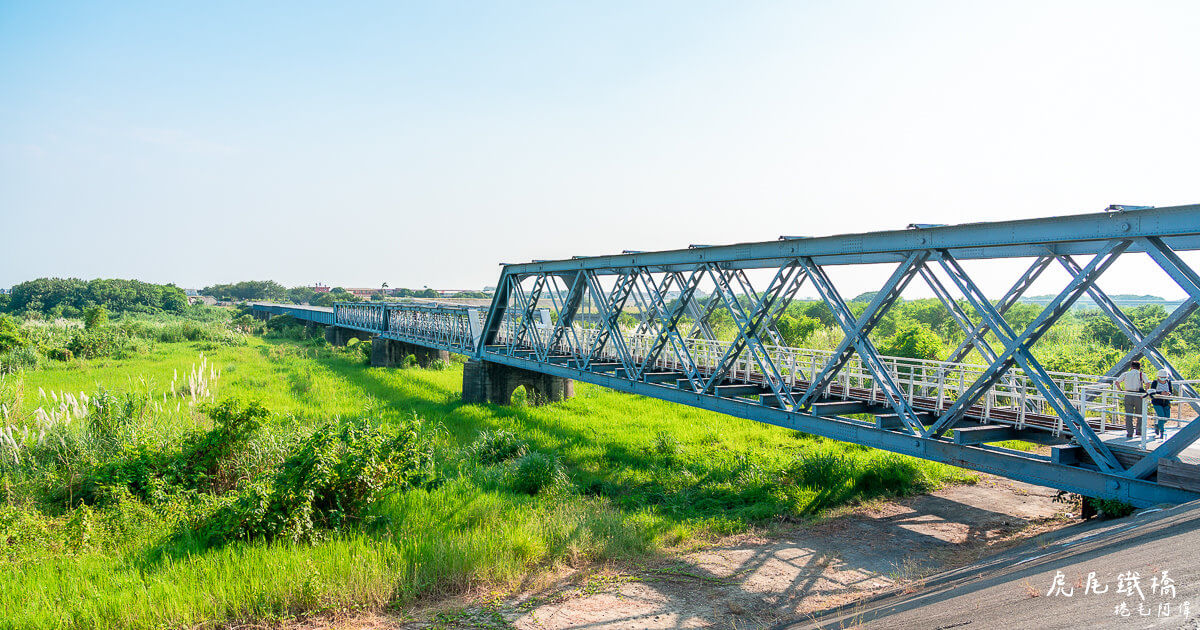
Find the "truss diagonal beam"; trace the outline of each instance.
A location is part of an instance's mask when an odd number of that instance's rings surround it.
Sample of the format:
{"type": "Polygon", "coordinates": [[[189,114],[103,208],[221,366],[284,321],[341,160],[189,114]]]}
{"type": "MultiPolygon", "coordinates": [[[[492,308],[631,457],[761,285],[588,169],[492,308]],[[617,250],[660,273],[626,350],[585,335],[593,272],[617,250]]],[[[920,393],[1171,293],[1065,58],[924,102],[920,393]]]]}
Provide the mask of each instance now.
{"type": "Polygon", "coordinates": [[[637,271],[636,269],[619,276],[611,294],[606,294],[594,273],[587,272],[586,279],[594,300],[601,309],[601,327],[595,336],[592,346],[586,357],[586,365],[590,366],[600,354],[606,346],[611,341],[618,359],[628,375],[632,373],[633,363],[624,337],[619,328],[619,318],[634,286],[637,271]]]}
{"type": "MultiPolygon", "coordinates": [[[[1150,237],[1144,240],[1149,244],[1147,252],[1188,294],[1192,303],[1200,303],[1200,276],[1177,255],[1160,237],[1150,237]]],[[[1172,436],[1144,457],[1128,470],[1128,475],[1134,478],[1144,478],[1155,472],[1159,461],[1176,456],[1200,437],[1200,422],[1194,420],[1187,423],[1172,436]]],[[[1176,311],[1184,309],[1182,304],[1176,311]]]]}
{"type": "Polygon", "coordinates": [[[711,392],[720,383],[724,381],[740,356],[748,349],[765,380],[764,384],[769,387],[781,406],[788,408],[795,406],[790,390],[785,389],[783,378],[760,339],[760,332],[768,329],[773,314],[786,306],[785,301],[795,294],[806,275],[798,261],[792,261],[779,269],[766,290],[760,295],[749,285],[748,278],[739,283],[751,301],[752,313],[747,315],[732,287],[718,271],[710,268],[710,273],[717,287],[716,293],[720,296],[738,328],[738,332],[733,341],[723,354],[713,372],[705,383],[704,392],[711,392]]]}
{"type": "Polygon", "coordinates": [[[656,292],[647,270],[642,276],[643,284],[650,297],[655,313],[661,319],[658,331],[633,378],[642,379],[647,371],[657,364],[665,347],[670,345],[692,389],[698,392],[703,382],[697,366],[684,340],[678,331],[678,325],[693,297],[700,280],[703,276],[703,269],[696,269],[688,280],[682,281],[680,298],[671,309],[665,303],[664,293],[656,292]]]}
{"type": "MultiPolygon", "coordinates": [[[[1050,256],[1041,256],[1030,266],[1006,292],[996,305],[998,313],[1003,316],[1017,303],[1019,299],[1049,266],[1054,258],[1050,256]]],[[[981,322],[969,332],[966,339],[953,351],[948,355],[947,362],[961,362],[992,328],[985,322],[981,322]]]]}
{"type": "MultiPolygon", "coordinates": [[[[970,339],[975,333],[975,327],[968,316],[959,304],[950,294],[942,283],[927,265],[922,265],[920,272],[923,278],[946,308],[960,328],[970,339]]],[[[995,360],[996,354],[987,341],[982,337],[977,337],[975,346],[988,362],[995,360]]]]}
{"type": "Polygon", "coordinates": [[[1068,398],[1033,357],[1028,348],[1045,334],[1053,325],[1095,281],[1129,246],[1130,241],[1112,241],[1047,305],[1022,334],[1018,336],[977,287],[949,252],[939,251],[938,258],[946,272],[1005,345],[1004,351],[926,432],[925,436],[937,436],[954,425],[972,405],[1003,377],[1017,363],[1058,415],[1070,428],[1072,433],[1098,465],[1106,471],[1121,471],[1122,466],[1073,406],[1068,398]]]}
{"type": "Polygon", "coordinates": [[[560,297],[556,279],[551,278],[552,287],[551,296],[558,314],[554,329],[547,344],[547,351],[555,351],[561,348],[564,339],[567,343],[567,349],[572,353],[578,355],[581,351],[580,342],[575,328],[574,321],[578,313],[586,291],[586,283],[583,271],[570,275],[571,279],[566,297],[560,297]]]}
{"type": "Polygon", "coordinates": [[[801,259],[810,277],[846,335],[822,370],[815,375],[798,403],[800,407],[808,408],[822,393],[856,351],[890,405],[911,433],[918,433],[924,428],[905,398],[901,389],[883,363],[868,335],[895,302],[917,272],[918,267],[928,259],[929,251],[912,252],[896,269],[859,318],[855,320],[847,304],[820,267],[809,259],[801,259]]]}

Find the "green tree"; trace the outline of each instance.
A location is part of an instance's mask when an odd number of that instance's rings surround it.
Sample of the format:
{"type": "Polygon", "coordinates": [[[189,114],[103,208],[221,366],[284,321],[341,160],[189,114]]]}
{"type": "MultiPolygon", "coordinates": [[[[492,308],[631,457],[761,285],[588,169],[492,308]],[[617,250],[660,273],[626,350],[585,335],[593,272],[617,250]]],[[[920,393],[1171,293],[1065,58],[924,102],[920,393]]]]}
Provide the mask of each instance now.
{"type": "Polygon", "coordinates": [[[158,312],[162,311],[183,312],[187,307],[186,297],[181,289],[172,285],[158,285],[133,280],[111,279],[94,279],[86,282],[75,278],[41,278],[14,285],[7,311],[15,313],[39,313],[49,316],[81,316],[84,310],[96,306],[102,306],[111,313],[124,312],[158,312]]]}
{"type": "Polygon", "coordinates": [[[1112,319],[1106,316],[1091,318],[1084,326],[1084,334],[1100,345],[1126,350],[1130,348],[1130,340],[1115,323],[1112,319]]]}
{"type": "Polygon", "coordinates": [[[1043,309],[1040,305],[1025,303],[1017,303],[1012,306],[1009,311],[1004,314],[1004,318],[1017,333],[1023,332],[1028,325],[1040,314],[1043,309]]]}
{"type": "Polygon", "coordinates": [[[896,333],[883,342],[878,348],[881,354],[889,356],[928,360],[936,360],[942,348],[942,341],[935,332],[923,323],[907,322],[901,324],[896,333]]]}
{"type": "Polygon", "coordinates": [[[231,284],[220,284],[207,287],[201,290],[202,294],[212,296],[219,300],[232,301],[287,301],[288,290],[275,281],[265,280],[267,281],[244,281],[231,284]]]}
{"type": "Polygon", "coordinates": [[[316,291],[310,287],[302,286],[287,289],[287,301],[298,304],[310,303],[317,295],[316,291]]]}
{"type": "Polygon", "coordinates": [[[822,328],[826,328],[836,325],[836,320],[829,306],[823,301],[811,301],[803,303],[800,309],[800,313],[808,317],[818,320],[822,328]]]}
{"type": "Polygon", "coordinates": [[[189,305],[186,293],[181,289],[172,285],[163,286],[162,293],[162,309],[169,312],[182,313],[186,311],[189,305]]]}
{"type": "Polygon", "coordinates": [[[786,345],[793,347],[802,347],[803,343],[821,326],[818,320],[804,315],[794,316],[784,313],[777,322],[776,326],[786,345]]]}

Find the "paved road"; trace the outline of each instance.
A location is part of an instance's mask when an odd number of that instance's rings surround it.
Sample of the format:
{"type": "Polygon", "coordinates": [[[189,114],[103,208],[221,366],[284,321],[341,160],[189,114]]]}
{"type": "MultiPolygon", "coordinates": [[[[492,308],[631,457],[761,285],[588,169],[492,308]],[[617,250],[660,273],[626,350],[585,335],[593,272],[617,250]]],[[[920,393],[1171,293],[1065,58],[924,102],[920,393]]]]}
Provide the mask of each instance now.
{"type": "Polygon", "coordinates": [[[930,578],[922,589],[831,612],[814,620],[804,620],[782,627],[795,628],[903,628],[907,629],[1076,628],[1179,628],[1200,629],[1200,501],[1165,509],[1147,510],[1129,518],[1072,527],[979,563],[930,578]],[[1164,572],[1175,592],[1162,588],[1164,572]],[[1131,587],[1130,571],[1138,575],[1137,589],[1131,587]],[[1053,586],[1060,575],[1062,589],[1053,586]]]}

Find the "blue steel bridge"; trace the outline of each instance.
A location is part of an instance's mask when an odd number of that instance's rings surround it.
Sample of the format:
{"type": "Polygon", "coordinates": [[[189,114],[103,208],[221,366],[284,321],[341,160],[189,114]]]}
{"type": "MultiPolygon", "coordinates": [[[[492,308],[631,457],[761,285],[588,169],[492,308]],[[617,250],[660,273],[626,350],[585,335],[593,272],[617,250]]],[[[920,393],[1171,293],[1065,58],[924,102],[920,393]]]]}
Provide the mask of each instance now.
{"type": "MultiPolygon", "coordinates": [[[[373,365],[393,365],[414,354],[422,363],[454,353],[465,356],[463,400],[507,404],[515,387],[524,386],[549,402],[571,396],[575,380],[1095,497],[1115,499],[1142,506],[1200,499],[1200,421],[1200,384],[1186,381],[1159,349],[1159,344],[1200,306],[1200,277],[1179,254],[1200,249],[1200,205],[1163,208],[1115,208],[1105,213],[949,226],[914,225],[905,230],[811,238],[783,236],[774,241],[504,264],[489,307],[400,303],[338,303],[332,308],[260,303],[252,306],[262,316],[286,314],[325,327],[334,344],[356,337],[373,339],[373,365]],[[1056,322],[1085,295],[1128,337],[1131,349],[1103,375],[1048,372],[1032,352],[1056,322]],[[946,307],[966,338],[943,362],[882,356],[869,336],[913,282],[926,285],[946,307]],[[1096,283],[1121,257],[1147,259],[1182,289],[1187,299],[1152,330],[1141,330],[1096,283]],[[1139,357],[1147,370],[1168,369],[1178,390],[1164,439],[1125,438],[1125,414],[1113,381],[1139,357]],[[805,284],[830,308],[844,336],[832,351],[796,348],[783,344],[776,322],[805,284]],[[881,268],[886,278],[865,309],[855,314],[828,274],[846,266],[881,268]],[[1029,324],[1015,329],[1004,316],[1035,283],[1058,277],[1054,295],[1029,324]],[[986,298],[975,279],[996,271],[983,262],[1017,258],[1023,269],[998,301],[986,298]],[[711,327],[718,318],[737,328],[733,339],[718,339],[711,327]],[[1045,446],[1033,451],[1016,450],[997,444],[1015,438],[1045,446]]],[[[1134,417],[1138,423],[1155,421],[1152,412],[1134,417]]]]}

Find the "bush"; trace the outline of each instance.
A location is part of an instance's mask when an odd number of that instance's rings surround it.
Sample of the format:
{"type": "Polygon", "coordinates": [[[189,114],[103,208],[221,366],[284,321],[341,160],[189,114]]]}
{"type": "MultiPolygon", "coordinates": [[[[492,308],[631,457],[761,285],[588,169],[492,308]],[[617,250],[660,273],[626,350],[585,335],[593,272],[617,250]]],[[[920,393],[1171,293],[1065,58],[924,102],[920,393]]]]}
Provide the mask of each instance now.
{"type": "Polygon", "coordinates": [[[854,463],[843,455],[824,452],[813,452],[802,455],[794,464],[791,471],[798,485],[819,489],[835,487],[854,477],[854,463]]]}
{"type": "Polygon", "coordinates": [[[526,455],[528,449],[527,443],[519,438],[516,434],[506,430],[484,430],[474,442],[465,449],[465,453],[468,458],[484,465],[491,465],[526,455]]]}
{"type": "Polygon", "coordinates": [[[85,503],[93,503],[116,488],[122,488],[142,499],[161,500],[165,488],[187,489],[221,493],[231,490],[236,483],[232,464],[258,430],[269,411],[257,403],[230,399],[204,409],[216,425],[209,431],[188,436],[177,450],[146,442],[136,431],[128,431],[135,419],[148,412],[151,402],[147,396],[132,391],[118,396],[101,389],[92,397],[87,420],[89,435],[108,455],[106,463],[95,466],[67,495],[85,503]]]}
{"type": "Polygon", "coordinates": [[[43,357],[33,346],[27,346],[19,348],[0,354],[0,374],[15,372],[25,370],[31,371],[38,369],[43,357]]]}
{"type": "Polygon", "coordinates": [[[95,306],[84,311],[84,322],[85,328],[89,330],[102,327],[108,322],[108,314],[106,309],[102,306],[95,306]]]}
{"type": "Polygon", "coordinates": [[[109,328],[86,330],[76,333],[66,347],[74,357],[88,359],[107,357],[120,357],[130,355],[133,348],[129,343],[129,337],[122,332],[109,328]]]}
{"type": "Polygon", "coordinates": [[[324,425],[318,429],[281,463],[271,481],[254,483],[228,505],[218,510],[200,529],[200,535],[211,545],[235,540],[288,538],[293,541],[312,541],[321,538],[321,530],[335,528],[361,521],[368,506],[388,489],[403,488],[421,481],[431,462],[431,453],[419,436],[415,422],[408,422],[394,433],[388,433],[363,421],[324,425]]]}
{"type": "Polygon", "coordinates": [[[266,323],[265,327],[268,331],[280,333],[290,328],[302,325],[299,320],[289,314],[283,314],[271,317],[266,323]]]}
{"type": "Polygon", "coordinates": [[[4,353],[14,349],[22,347],[28,344],[28,340],[23,332],[19,323],[12,317],[5,315],[0,315],[0,353],[4,353]]]}
{"type": "Polygon", "coordinates": [[[69,361],[73,360],[74,356],[72,352],[65,348],[52,348],[47,351],[48,358],[59,361],[69,361]]]}
{"type": "Polygon", "coordinates": [[[556,457],[535,451],[526,454],[516,461],[511,476],[510,484],[513,490],[527,494],[534,495],[547,488],[566,483],[567,479],[566,474],[561,464],[556,457]]]}
{"type": "Polygon", "coordinates": [[[245,448],[269,414],[268,410],[257,402],[244,403],[236,398],[229,398],[216,405],[207,406],[204,410],[214,422],[214,428],[200,436],[194,437],[183,446],[182,469],[185,484],[194,488],[208,487],[223,490],[232,489],[233,482],[222,468],[224,464],[245,448]]]}
{"type": "Polygon", "coordinates": [[[820,320],[804,315],[794,317],[789,314],[783,314],[777,322],[777,328],[785,345],[793,347],[801,347],[821,325],[820,320]]]}
{"type": "Polygon", "coordinates": [[[1086,497],[1084,500],[1090,502],[1093,509],[1097,511],[1100,515],[1106,518],[1121,518],[1132,514],[1136,509],[1134,506],[1115,500],[1086,497]]]}
{"type": "Polygon", "coordinates": [[[882,355],[926,360],[936,360],[943,344],[939,336],[926,325],[912,322],[900,325],[896,333],[881,344],[878,349],[882,355]]]}

